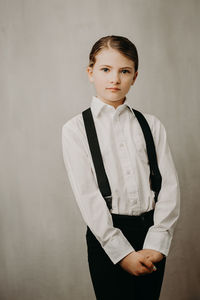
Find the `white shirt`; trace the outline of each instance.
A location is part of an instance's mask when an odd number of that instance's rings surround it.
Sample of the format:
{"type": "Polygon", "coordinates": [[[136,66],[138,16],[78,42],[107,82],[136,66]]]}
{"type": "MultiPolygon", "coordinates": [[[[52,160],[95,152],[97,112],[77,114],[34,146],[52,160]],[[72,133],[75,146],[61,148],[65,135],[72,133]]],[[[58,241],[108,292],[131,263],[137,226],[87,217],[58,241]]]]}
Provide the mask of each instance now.
{"type": "Polygon", "coordinates": [[[149,178],[149,172],[150,172],[144,137],[140,126],[131,108],[133,106],[128,102],[126,97],[124,103],[115,109],[112,105],[106,104],[97,97],[93,95],[90,107],[94,120],[105,169],[109,182],[112,194],[112,209],[109,210],[98,186],[96,175],[81,113],[73,117],[64,124],[62,128],[62,146],[64,162],[74,195],[84,220],[114,264],[118,262],[124,257],[135,250],[125,237],[120,229],[113,227],[112,218],[110,213],[130,215],[139,215],[154,208],[154,225],[150,227],[147,234],[144,242],[143,249],[153,249],[159,251],[167,256],[169,251],[175,225],[179,216],[180,206],[180,193],[178,179],[167,140],[165,128],[161,122],[153,115],[144,114],[150,126],[154,139],[156,149],[159,168],[162,176],[162,187],[160,191],[156,205],[154,201],[154,192],[150,189],[149,178]]]}

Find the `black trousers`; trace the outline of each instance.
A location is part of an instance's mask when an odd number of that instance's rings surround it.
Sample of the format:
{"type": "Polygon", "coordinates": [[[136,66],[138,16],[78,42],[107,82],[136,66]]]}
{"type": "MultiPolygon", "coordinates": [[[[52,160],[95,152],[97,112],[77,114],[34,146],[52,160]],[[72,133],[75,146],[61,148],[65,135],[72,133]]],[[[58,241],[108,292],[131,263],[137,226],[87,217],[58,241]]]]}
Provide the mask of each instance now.
{"type": "MultiPolygon", "coordinates": [[[[97,300],[112,300],[117,299],[126,300],[130,299],[137,300],[155,300],[159,299],[164,274],[166,258],[163,258],[160,262],[156,263],[157,270],[150,274],[139,276],[132,275],[123,269],[118,263],[114,265],[89,228],[87,227],[86,237],[88,256],[89,269],[92,282],[97,300]]],[[[112,214],[113,223],[114,227],[120,228],[123,233],[136,251],[141,250],[143,245],[144,240],[149,227],[153,225],[153,210],[140,216],[131,216],[112,214]]]]}

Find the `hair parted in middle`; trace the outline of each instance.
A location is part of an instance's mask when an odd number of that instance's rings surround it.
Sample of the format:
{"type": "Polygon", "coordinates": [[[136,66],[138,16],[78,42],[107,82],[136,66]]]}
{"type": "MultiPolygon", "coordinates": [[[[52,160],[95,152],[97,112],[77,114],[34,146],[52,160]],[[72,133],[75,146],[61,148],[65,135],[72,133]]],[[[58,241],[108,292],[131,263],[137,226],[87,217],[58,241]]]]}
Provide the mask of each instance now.
{"type": "Polygon", "coordinates": [[[101,50],[106,49],[112,48],[119,51],[122,55],[126,56],[126,57],[134,62],[135,73],[136,71],[137,73],[139,61],[137,49],[135,45],[127,38],[122,36],[111,35],[100,38],[98,41],[96,41],[91,50],[89,56],[89,67],[93,67],[96,61],[96,56],[101,50]]]}

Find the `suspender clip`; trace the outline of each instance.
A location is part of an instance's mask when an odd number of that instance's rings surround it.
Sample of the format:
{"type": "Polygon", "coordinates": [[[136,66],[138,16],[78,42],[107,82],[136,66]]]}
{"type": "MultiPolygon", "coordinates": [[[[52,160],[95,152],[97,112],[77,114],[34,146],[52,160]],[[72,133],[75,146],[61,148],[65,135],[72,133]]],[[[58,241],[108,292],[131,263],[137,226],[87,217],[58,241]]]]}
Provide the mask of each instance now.
{"type": "Polygon", "coordinates": [[[104,198],[106,202],[109,209],[113,208],[112,207],[112,195],[108,196],[104,196],[104,198]]]}

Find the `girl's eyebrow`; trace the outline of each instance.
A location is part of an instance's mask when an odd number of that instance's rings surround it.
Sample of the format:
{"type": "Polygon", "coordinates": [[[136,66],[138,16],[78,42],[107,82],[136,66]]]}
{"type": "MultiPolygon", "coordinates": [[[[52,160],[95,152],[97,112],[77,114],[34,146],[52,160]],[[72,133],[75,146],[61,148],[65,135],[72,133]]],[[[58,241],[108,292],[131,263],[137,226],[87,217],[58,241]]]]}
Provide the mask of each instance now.
{"type": "MultiPolygon", "coordinates": [[[[126,69],[124,68],[128,69],[132,69],[130,70],[134,69],[131,67],[123,67],[119,69],[126,69]]],[[[111,67],[113,66],[105,65],[100,65],[100,68],[102,66],[111,67]]]]}

